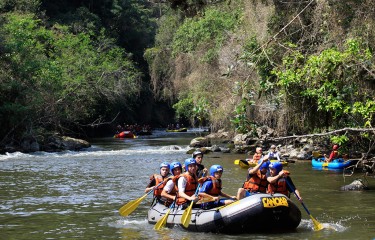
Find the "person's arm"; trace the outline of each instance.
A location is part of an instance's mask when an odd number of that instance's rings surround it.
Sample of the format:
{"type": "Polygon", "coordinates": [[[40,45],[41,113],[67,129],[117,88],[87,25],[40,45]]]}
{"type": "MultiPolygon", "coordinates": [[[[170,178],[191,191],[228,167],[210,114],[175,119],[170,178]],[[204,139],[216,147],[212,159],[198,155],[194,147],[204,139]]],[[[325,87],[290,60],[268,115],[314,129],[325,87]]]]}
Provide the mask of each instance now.
{"type": "Polygon", "coordinates": [[[169,194],[172,190],[175,184],[174,184],[172,180],[170,180],[170,182],[169,180],[163,189],[163,192],[162,190],[161,196],[168,199],[175,200],[176,196],[177,195],[173,195],[169,194]]]}
{"type": "Polygon", "coordinates": [[[269,156],[267,155],[265,156],[261,159],[262,161],[253,168],[249,170],[249,174],[251,175],[256,173],[259,169],[260,167],[263,163],[268,161],[269,156]]]}
{"type": "Polygon", "coordinates": [[[221,192],[220,196],[223,196],[225,198],[232,198],[236,199],[236,196],[232,196],[223,192],[221,192]]]}
{"type": "Polygon", "coordinates": [[[301,203],[303,200],[298,189],[297,190],[291,178],[288,176],[286,180],[290,183],[287,185],[287,188],[289,192],[293,192],[293,190],[294,188],[295,193],[298,197],[300,199],[298,199],[301,203]],[[292,186],[293,189],[291,189],[292,186]],[[290,187],[289,185],[290,184],[290,187]]]}
{"type": "Polygon", "coordinates": [[[288,176],[284,173],[283,169],[282,171],[281,171],[275,176],[271,176],[267,177],[267,181],[270,183],[274,183],[278,181],[280,178],[288,176]]]}
{"type": "Polygon", "coordinates": [[[152,176],[150,177],[150,181],[149,183],[145,189],[144,193],[145,192],[146,193],[153,189],[156,184],[156,180],[155,180],[154,176],[152,176]]]}

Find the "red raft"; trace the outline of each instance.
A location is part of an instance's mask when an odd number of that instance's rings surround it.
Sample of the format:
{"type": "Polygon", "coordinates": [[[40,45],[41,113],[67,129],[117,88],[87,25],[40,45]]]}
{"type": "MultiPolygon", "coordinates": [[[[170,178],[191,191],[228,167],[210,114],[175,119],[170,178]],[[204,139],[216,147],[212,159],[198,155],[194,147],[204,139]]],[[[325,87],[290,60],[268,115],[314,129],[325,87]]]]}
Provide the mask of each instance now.
{"type": "Polygon", "coordinates": [[[119,133],[114,135],[114,138],[136,138],[135,134],[134,134],[130,131],[123,131],[119,133]]]}

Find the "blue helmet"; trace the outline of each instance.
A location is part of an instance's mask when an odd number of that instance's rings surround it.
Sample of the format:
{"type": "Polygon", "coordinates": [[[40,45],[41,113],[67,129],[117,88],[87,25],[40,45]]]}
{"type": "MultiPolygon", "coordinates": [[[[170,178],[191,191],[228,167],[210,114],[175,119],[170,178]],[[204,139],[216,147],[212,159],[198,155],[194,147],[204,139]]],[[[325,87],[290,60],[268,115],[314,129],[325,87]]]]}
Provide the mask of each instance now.
{"type": "Polygon", "coordinates": [[[167,162],[162,162],[160,165],[160,169],[163,167],[167,167],[169,170],[169,163],[167,162]]]}
{"type": "Polygon", "coordinates": [[[182,172],[182,166],[179,162],[175,161],[177,162],[172,162],[169,167],[170,167],[170,170],[173,175],[175,175],[173,173],[173,169],[178,168],[180,168],[182,172]]]}
{"type": "Polygon", "coordinates": [[[270,168],[272,168],[276,170],[276,174],[278,174],[282,169],[283,168],[282,163],[278,162],[274,162],[270,164],[269,167],[270,168]]]}
{"type": "Polygon", "coordinates": [[[193,158],[189,158],[185,160],[185,170],[187,171],[189,165],[194,164],[196,164],[196,160],[193,158]]]}
{"type": "Polygon", "coordinates": [[[220,172],[219,171],[223,172],[223,167],[220,165],[214,165],[210,167],[210,175],[213,176],[214,176],[215,171],[216,172],[220,172]]]}
{"type": "MultiPolygon", "coordinates": [[[[264,168],[268,169],[270,163],[271,162],[267,161],[263,163],[262,164],[259,169],[260,170],[262,171],[264,168]]],[[[258,164],[262,162],[263,160],[262,159],[258,161],[258,164]]]]}

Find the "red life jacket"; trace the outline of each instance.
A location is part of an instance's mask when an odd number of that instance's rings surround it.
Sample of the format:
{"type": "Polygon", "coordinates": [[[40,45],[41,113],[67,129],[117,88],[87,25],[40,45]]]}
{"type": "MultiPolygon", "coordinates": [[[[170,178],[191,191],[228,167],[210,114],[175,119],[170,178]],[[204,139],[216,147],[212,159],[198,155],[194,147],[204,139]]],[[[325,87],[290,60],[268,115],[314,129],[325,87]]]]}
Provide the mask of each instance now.
{"type": "Polygon", "coordinates": [[[287,188],[286,178],[282,177],[283,178],[279,178],[275,183],[269,183],[268,187],[267,192],[271,194],[278,193],[284,194],[284,195],[288,196],[289,194],[289,192],[287,188]]]}
{"type": "MultiPolygon", "coordinates": [[[[181,174],[177,180],[175,185],[177,193],[178,193],[178,186],[177,182],[180,177],[184,177],[186,180],[185,194],[189,196],[193,196],[194,195],[197,188],[198,182],[196,177],[189,174],[189,172],[184,172],[186,173],[181,174]]],[[[182,197],[178,197],[176,203],[177,205],[181,205],[187,202],[187,199],[186,199],[182,197]]]]}
{"type": "Polygon", "coordinates": [[[336,152],[335,150],[331,152],[329,157],[329,161],[333,161],[331,160],[338,158],[339,154],[337,150],[336,152]]]}
{"type": "Polygon", "coordinates": [[[248,180],[244,183],[243,188],[251,192],[259,192],[266,193],[268,183],[267,179],[266,174],[262,174],[259,169],[256,173],[257,174],[252,174],[248,180]]]}
{"type": "MultiPolygon", "coordinates": [[[[219,196],[221,194],[222,184],[221,179],[216,179],[216,178],[212,176],[208,176],[208,177],[203,178],[203,182],[207,181],[211,181],[213,185],[212,189],[211,189],[207,192],[206,193],[212,196],[219,196]]],[[[198,180],[201,181],[201,179],[198,180]]]]}
{"type": "Polygon", "coordinates": [[[168,177],[163,178],[162,176],[158,174],[154,174],[153,176],[155,180],[155,186],[156,186],[162,182],[163,182],[163,183],[154,189],[154,196],[160,198],[161,196],[162,191],[167,181],[163,181],[168,179],[166,178],[168,177]]]}

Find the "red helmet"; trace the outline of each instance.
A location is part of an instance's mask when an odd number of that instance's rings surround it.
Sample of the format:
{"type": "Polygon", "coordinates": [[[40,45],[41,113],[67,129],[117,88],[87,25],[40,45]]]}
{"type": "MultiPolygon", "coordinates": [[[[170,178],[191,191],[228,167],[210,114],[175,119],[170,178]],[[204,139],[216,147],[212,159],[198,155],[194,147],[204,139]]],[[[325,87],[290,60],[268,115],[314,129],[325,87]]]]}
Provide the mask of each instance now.
{"type": "Polygon", "coordinates": [[[336,150],[340,147],[336,144],[334,145],[333,146],[333,150],[336,150]]]}

